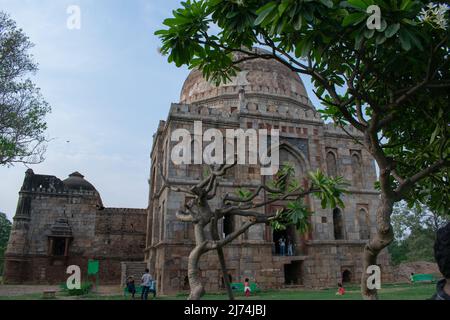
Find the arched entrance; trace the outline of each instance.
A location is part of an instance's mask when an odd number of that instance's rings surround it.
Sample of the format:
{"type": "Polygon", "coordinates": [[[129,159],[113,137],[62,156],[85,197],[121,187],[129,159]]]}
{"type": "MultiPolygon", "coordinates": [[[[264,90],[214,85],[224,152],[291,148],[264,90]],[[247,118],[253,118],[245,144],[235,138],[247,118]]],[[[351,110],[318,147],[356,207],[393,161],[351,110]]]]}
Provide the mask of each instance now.
{"type": "Polygon", "coordinates": [[[292,255],[295,255],[296,239],[296,231],[294,226],[289,226],[284,230],[273,230],[273,234],[274,254],[277,255],[289,255],[288,249],[289,243],[292,243],[292,255]],[[284,241],[284,254],[282,254],[281,242],[284,241]]]}
{"type": "Polygon", "coordinates": [[[343,284],[347,283],[351,283],[352,281],[352,274],[350,270],[346,269],[342,272],[342,282],[343,284]]]}
{"type": "MultiPolygon", "coordinates": [[[[303,250],[302,237],[297,231],[294,226],[289,226],[284,230],[272,230],[273,254],[278,255],[293,256],[300,255],[303,250]],[[285,245],[283,250],[281,244],[285,245]],[[292,250],[289,250],[290,246],[292,250]]],[[[292,167],[294,171],[294,178],[301,186],[304,182],[304,178],[309,167],[306,159],[302,153],[295,147],[284,141],[279,148],[279,162],[281,166],[286,164],[292,167]]],[[[280,201],[269,206],[268,210],[272,213],[282,209],[287,205],[287,201],[280,201]]]]}
{"type": "Polygon", "coordinates": [[[289,264],[285,264],[284,267],[284,271],[285,285],[302,285],[303,283],[303,261],[293,261],[289,264]]]}
{"type": "Polygon", "coordinates": [[[223,219],[223,233],[224,237],[228,236],[230,234],[234,231],[234,224],[233,217],[231,216],[225,216],[223,219]]]}

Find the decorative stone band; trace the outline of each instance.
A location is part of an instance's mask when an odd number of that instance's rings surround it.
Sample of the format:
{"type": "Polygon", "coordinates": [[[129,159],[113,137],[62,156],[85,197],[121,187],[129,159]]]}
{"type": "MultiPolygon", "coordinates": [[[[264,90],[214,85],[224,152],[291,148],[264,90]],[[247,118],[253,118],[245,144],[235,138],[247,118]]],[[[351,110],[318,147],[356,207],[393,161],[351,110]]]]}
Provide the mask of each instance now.
{"type": "Polygon", "coordinates": [[[278,118],[285,118],[290,120],[294,119],[311,121],[319,123],[323,123],[319,113],[312,110],[307,110],[297,107],[281,105],[258,105],[252,102],[251,102],[239,109],[237,107],[225,106],[221,108],[213,108],[202,105],[172,104],[170,111],[169,116],[186,115],[192,117],[198,115],[204,118],[213,117],[228,118],[237,118],[239,114],[243,115],[252,114],[260,116],[270,116],[278,118]]]}
{"type": "Polygon", "coordinates": [[[233,95],[237,95],[242,90],[244,90],[246,94],[256,94],[263,95],[265,94],[275,98],[282,98],[289,97],[296,102],[302,103],[311,107],[313,107],[311,100],[305,96],[289,90],[285,90],[265,85],[228,85],[226,86],[222,86],[206,91],[186,97],[182,102],[187,103],[197,102],[201,102],[219,97],[220,98],[226,96],[233,95]]]}

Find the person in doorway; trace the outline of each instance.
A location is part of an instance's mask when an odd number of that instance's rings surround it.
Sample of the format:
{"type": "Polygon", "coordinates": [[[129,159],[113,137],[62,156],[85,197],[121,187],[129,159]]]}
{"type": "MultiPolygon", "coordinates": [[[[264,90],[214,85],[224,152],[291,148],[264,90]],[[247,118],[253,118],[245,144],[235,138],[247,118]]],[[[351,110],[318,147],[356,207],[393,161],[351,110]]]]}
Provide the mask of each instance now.
{"type": "Polygon", "coordinates": [[[249,279],[247,277],[244,282],[244,292],[246,297],[249,297],[251,295],[251,291],[249,279]]]}
{"type": "Polygon", "coordinates": [[[141,300],[148,300],[148,295],[150,291],[151,285],[153,280],[149,272],[149,269],[145,269],[145,272],[141,279],[142,292],[141,296],[141,300]]]}
{"type": "Polygon", "coordinates": [[[438,230],[434,247],[435,260],[436,260],[438,267],[444,278],[437,283],[437,287],[436,292],[430,300],[450,300],[450,222],[445,226],[438,230]]]}
{"type": "Polygon", "coordinates": [[[134,301],[136,292],[135,281],[134,279],[131,275],[127,280],[127,288],[128,292],[132,295],[132,298],[134,301]]]}
{"type": "Polygon", "coordinates": [[[294,254],[294,247],[293,243],[289,238],[288,243],[287,250],[288,256],[293,256],[294,254]]]}
{"type": "Polygon", "coordinates": [[[282,256],[284,256],[286,253],[286,240],[284,238],[280,238],[279,240],[280,254],[282,256]]]}
{"type": "Polygon", "coordinates": [[[341,296],[345,295],[345,289],[342,284],[343,283],[338,283],[338,290],[336,294],[336,295],[340,295],[341,296]]]}

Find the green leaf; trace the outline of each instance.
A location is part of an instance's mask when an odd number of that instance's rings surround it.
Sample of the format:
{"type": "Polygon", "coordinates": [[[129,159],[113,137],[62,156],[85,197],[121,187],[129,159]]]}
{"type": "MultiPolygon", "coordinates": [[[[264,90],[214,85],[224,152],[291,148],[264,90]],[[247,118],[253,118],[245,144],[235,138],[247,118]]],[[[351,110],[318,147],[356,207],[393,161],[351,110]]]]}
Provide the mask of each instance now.
{"type": "Polygon", "coordinates": [[[360,0],[348,0],[347,3],[353,7],[358,8],[365,11],[366,10],[368,6],[364,1],[360,0]]]}
{"type": "Polygon", "coordinates": [[[343,19],[342,26],[345,27],[351,25],[355,25],[360,23],[361,22],[366,19],[366,14],[364,13],[353,13],[348,15],[343,19]]]}
{"type": "Polygon", "coordinates": [[[438,134],[440,130],[440,128],[441,127],[437,126],[432,134],[430,141],[430,144],[433,144],[434,140],[435,142],[436,137],[438,134]]]}
{"type": "Polygon", "coordinates": [[[384,32],[386,30],[387,26],[387,22],[383,19],[381,21],[380,29],[377,29],[377,32],[384,32]]]}
{"type": "Polygon", "coordinates": [[[410,39],[408,35],[405,31],[406,30],[401,29],[399,33],[399,37],[403,50],[408,51],[411,49],[411,44],[410,39]]]}
{"type": "Polygon", "coordinates": [[[361,47],[362,42],[364,38],[364,36],[362,32],[360,32],[356,35],[355,42],[355,49],[359,50],[361,47]]]}
{"type": "Polygon", "coordinates": [[[329,0],[320,0],[320,2],[329,8],[332,8],[333,6],[333,1],[329,0]]]}
{"type": "Polygon", "coordinates": [[[413,4],[414,3],[410,0],[402,0],[402,2],[400,6],[400,9],[403,11],[408,10],[413,4]]]}
{"type": "Polygon", "coordinates": [[[379,34],[376,38],[376,44],[379,45],[383,44],[387,39],[383,34],[379,34]]]}
{"type": "Polygon", "coordinates": [[[289,5],[289,1],[283,1],[278,7],[278,12],[279,16],[282,16],[286,10],[289,5]]]}
{"type": "Polygon", "coordinates": [[[400,28],[400,24],[398,23],[390,25],[386,28],[385,34],[386,38],[390,38],[396,34],[400,28]]]}
{"type": "Polygon", "coordinates": [[[423,50],[423,47],[420,41],[415,35],[410,32],[405,28],[403,31],[404,31],[406,35],[410,40],[418,49],[423,50]]]}
{"type": "Polygon", "coordinates": [[[370,29],[365,30],[364,35],[367,39],[368,39],[372,38],[375,32],[375,29],[369,30],[370,29]]]}
{"type": "Polygon", "coordinates": [[[303,18],[301,14],[300,15],[299,13],[298,18],[295,24],[294,23],[294,28],[297,32],[298,31],[300,30],[302,26],[302,22],[303,18]]]}
{"type": "Polygon", "coordinates": [[[255,26],[260,25],[275,8],[277,4],[275,3],[277,2],[270,2],[268,3],[259,9],[257,11],[258,16],[254,23],[255,26]]]}

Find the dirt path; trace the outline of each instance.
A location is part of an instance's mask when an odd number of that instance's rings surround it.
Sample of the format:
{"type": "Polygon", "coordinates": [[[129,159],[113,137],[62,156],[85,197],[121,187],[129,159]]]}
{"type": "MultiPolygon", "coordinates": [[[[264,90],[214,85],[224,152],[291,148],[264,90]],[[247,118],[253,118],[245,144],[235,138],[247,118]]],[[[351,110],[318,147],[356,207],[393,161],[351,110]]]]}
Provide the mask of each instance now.
{"type": "MultiPolygon", "coordinates": [[[[51,290],[58,292],[60,291],[60,286],[38,285],[0,285],[0,297],[13,296],[18,296],[36,294],[42,294],[44,291],[51,290]]],[[[108,296],[113,295],[120,295],[122,291],[121,290],[120,286],[100,286],[96,294],[108,296]]]]}
{"type": "Polygon", "coordinates": [[[57,286],[34,285],[0,285],[0,296],[17,296],[33,294],[42,293],[47,290],[52,290],[59,291],[59,287],[57,286]]]}

